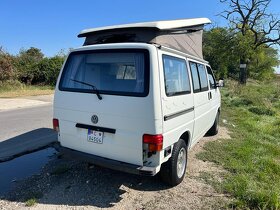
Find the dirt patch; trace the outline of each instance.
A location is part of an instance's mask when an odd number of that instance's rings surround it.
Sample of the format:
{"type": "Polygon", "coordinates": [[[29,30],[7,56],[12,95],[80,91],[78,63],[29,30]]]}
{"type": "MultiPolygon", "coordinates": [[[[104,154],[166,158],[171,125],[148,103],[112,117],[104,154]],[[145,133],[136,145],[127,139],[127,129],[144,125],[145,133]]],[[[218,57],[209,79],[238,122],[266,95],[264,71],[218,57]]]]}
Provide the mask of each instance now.
{"type": "Polygon", "coordinates": [[[89,167],[88,164],[74,161],[68,161],[61,159],[54,160],[44,167],[41,174],[19,182],[16,188],[11,192],[0,200],[0,209],[26,209],[30,207],[25,207],[25,201],[37,195],[37,204],[30,208],[38,209],[97,209],[101,208],[120,209],[224,209],[230,199],[226,195],[218,193],[214,188],[201,179],[201,174],[206,173],[219,179],[219,174],[224,170],[209,162],[205,162],[197,159],[195,155],[203,150],[203,146],[206,142],[215,140],[219,138],[229,138],[226,128],[221,127],[218,135],[214,137],[205,137],[197,144],[192,149],[189,154],[189,159],[187,173],[183,182],[176,187],[170,188],[161,182],[158,177],[147,177],[132,175],[93,166],[89,167]]]}

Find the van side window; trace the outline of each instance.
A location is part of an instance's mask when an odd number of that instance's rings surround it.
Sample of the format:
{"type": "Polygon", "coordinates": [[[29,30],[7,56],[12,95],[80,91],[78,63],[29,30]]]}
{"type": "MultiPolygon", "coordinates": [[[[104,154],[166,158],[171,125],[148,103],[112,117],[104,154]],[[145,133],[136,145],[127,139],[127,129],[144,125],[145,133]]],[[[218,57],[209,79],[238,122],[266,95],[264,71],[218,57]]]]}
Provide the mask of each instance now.
{"type": "Polygon", "coordinates": [[[169,96],[179,95],[183,94],[187,94],[191,92],[189,77],[186,62],[184,59],[177,58],[171,56],[163,55],[163,64],[165,80],[165,87],[166,95],[169,96]]]}
{"type": "Polygon", "coordinates": [[[213,73],[210,67],[208,66],[207,66],[208,80],[209,78],[210,87],[211,89],[215,89],[215,82],[216,84],[215,79],[213,73]]]}
{"type": "Polygon", "coordinates": [[[208,91],[209,89],[208,85],[208,81],[206,71],[205,66],[201,64],[197,64],[199,74],[200,82],[200,91],[208,91]]]}
{"type": "Polygon", "coordinates": [[[200,84],[199,77],[197,69],[197,67],[196,63],[192,62],[190,62],[190,65],[192,77],[193,87],[194,93],[200,92],[200,84]]]}

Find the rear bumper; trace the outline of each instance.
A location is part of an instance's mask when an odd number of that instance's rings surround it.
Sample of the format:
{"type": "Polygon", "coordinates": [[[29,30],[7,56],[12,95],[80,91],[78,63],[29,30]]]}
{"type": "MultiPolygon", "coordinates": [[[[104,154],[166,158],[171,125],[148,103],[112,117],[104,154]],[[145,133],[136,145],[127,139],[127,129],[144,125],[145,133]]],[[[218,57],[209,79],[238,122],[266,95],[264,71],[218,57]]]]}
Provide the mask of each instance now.
{"type": "Polygon", "coordinates": [[[128,173],[141,175],[150,176],[154,176],[157,172],[157,167],[152,167],[140,166],[122,162],[94,155],[74,150],[65,147],[59,146],[58,150],[63,156],[64,157],[68,159],[72,159],[79,160],[95,164],[104,167],[128,173]]]}

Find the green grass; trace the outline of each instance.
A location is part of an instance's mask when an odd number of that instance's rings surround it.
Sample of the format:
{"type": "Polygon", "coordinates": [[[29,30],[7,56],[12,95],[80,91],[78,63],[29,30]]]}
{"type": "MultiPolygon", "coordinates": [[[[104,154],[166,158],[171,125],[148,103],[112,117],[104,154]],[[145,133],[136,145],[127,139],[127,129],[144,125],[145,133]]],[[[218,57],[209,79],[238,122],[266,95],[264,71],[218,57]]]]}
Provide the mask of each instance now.
{"type": "Polygon", "coordinates": [[[26,85],[15,80],[7,80],[9,81],[1,82],[0,80],[0,98],[10,98],[24,96],[47,95],[55,93],[54,92],[54,87],[49,86],[31,85],[26,85]]]}
{"type": "Polygon", "coordinates": [[[37,205],[37,199],[35,198],[30,198],[32,199],[28,199],[25,203],[26,206],[30,207],[35,205],[36,203],[37,205]]]}
{"type": "Polygon", "coordinates": [[[39,199],[44,196],[43,195],[41,192],[30,192],[26,195],[25,202],[25,206],[30,207],[36,205],[38,203],[38,199],[39,199]]]}
{"type": "Polygon", "coordinates": [[[223,166],[228,172],[221,185],[223,191],[234,196],[236,200],[233,204],[236,208],[263,209],[280,209],[280,111],[279,107],[280,101],[280,79],[270,82],[263,82],[249,81],[247,87],[239,86],[236,82],[229,81],[226,88],[222,89],[222,119],[226,119],[229,123],[227,125],[231,132],[231,139],[221,141],[209,142],[205,147],[205,152],[198,154],[198,157],[203,160],[208,160],[223,166]],[[235,127],[231,126],[234,123],[235,127]]]}

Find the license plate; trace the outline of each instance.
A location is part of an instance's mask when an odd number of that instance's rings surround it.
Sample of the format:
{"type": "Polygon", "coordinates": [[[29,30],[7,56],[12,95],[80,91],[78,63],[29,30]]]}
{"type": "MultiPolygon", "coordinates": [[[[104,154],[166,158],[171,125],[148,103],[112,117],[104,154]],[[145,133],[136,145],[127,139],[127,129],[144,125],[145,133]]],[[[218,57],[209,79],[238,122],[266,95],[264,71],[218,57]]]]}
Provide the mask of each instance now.
{"type": "Polygon", "coordinates": [[[87,140],[90,142],[101,144],[103,143],[103,132],[91,130],[89,128],[88,132],[88,136],[87,140]]]}

